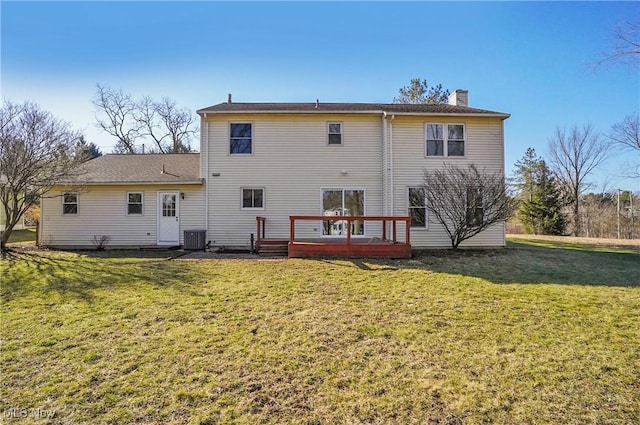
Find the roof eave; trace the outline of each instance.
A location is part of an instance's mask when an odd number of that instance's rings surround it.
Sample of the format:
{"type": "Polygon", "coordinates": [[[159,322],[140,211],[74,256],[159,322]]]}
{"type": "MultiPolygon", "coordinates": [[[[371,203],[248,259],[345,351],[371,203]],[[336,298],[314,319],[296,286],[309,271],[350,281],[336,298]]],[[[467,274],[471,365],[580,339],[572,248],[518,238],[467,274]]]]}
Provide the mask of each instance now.
{"type": "Polygon", "coordinates": [[[201,110],[196,112],[200,115],[215,114],[322,114],[331,113],[354,114],[380,114],[384,111],[380,110],[352,111],[332,110],[244,110],[222,111],[205,111],[201,110]]]}
{"type": "Polygon", "coordinates": [[[197,180],[173,181],[102,181],[78,181],[60,182],[55,185],[60,186],[68,186],[72,185],[77,186],[94,186],[92,185],[100,186],[115,185],[119,186],[128,185],[200,185],[204,184],[204,179],[199,179],[197,180]]]}
{"type": "Polygon", "coordinates": [[[510,114],[495,112],[484,113],[480,112],[460,112],[456,113],[432,112],[395,112],[387,110],[346,111],[340,110],[307,111],[295,110],[245,110],[223,111],[205,111],[201,110],[196,113],[202,115],[243,114],[380,114],[385,113],[394,115],[417,116],[461,116],[484,117],[489,117],[505,119],[510,118],[510,114]]]}
{"type": "Polygon", "coordinates": [[[411,116],[454,116],[458,117],[460,116],[483,117],[489,117],[506,119],[510,117],[510,114],[494,112],[488,113],[473,112],[465,113],[447,113],[425,112],[392,112],[386,111],[387,113],[392,115],[411,116]]]}

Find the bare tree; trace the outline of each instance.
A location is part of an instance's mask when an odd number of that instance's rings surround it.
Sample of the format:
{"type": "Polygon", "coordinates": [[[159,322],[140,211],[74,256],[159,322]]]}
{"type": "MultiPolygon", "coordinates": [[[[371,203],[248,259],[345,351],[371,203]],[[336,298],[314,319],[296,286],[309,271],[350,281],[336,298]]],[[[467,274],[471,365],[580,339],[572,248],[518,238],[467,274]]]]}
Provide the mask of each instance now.
{"type": "Polygon", "coordinates": [[[82,156],[75,154],[76,145],[80,137],[79,133],[71,130],[69,124],[56,118],[33,103],[16,104],[6,101],[0,110],[0,200],[6,216],[6,225],[0,242],[3,250],[13,229],[25,212],[45,194],[50,190],[53,185],[63,177],[69,176],[76,165],[82,160],[82,156]]]}
{"type": "Polygon", "coordinates": [[[640,65],[640,22],[625,21],[613,27],[611,31],[612,41],[610,49],[604,53],[602,59],[598,60],[595,65],[600,66],[609,63],[615,62],[625,64],[634,67],[640,65]]]}
{"type": "Polygon", "coordinates": [[[161,153],[183,153],[191,151],[190,143],[190,139],[197,131],[194,118],[188,110],[179,108],[174,100],[165,97],[159,102],[155,102],[149,97],[145,97],[138,104],[138,109],[137,120],[144,129],[143,135],[151,138],[155,143],[161,153]]]}
{"type": "Polygon", "coordinates": [[[448,102],[449,90],[443,89],[441,84],[431,87],[430,88],[426,79],[422,80],[418,78],[412,78],[409,86],[403,87],[399,89],[399,95],[393,99],[393,103],[406,104],[444,104],[448,102]]]}
{"type": "Polygon", "coordinates": [[[96,116],[96,120],[99,127],[117,139],[115,151],[121,153],[136,153],[136,141],[140,137],[142,128],[136,117],[138,110],[138,105],[133,100],[130,95],[125,93],[121,90],[115,90],[107,86],[97,85],[97,94],[93,101],[99,115],[96,116]]]}
{"type": "MultiPolygon", "coordinates": [[[[630,151],[640,153],[640,116],[637,112],[632,114],[625,116],[623,120],[613,125],[608,135],[608,139],[612,142],[612,145],[617,147],[622,151],[630,151]]],[[[634,156],[636,162],[628,162],[624,164],[624,169],[623,175],[634,178],[640,177],[640,163],[636,154],[634,156]]]]}
{"type": "Polygon", "coordinates": [[[161,135],[156,121],[156,113],[154,101],[150,97],[146,96],[141,101],[137,102],[136,107],[135,118],[139,126],[142,137],[143,136],[151,138],[155,144],[155,148],[150,149],[150,152],[154,152],[157,147],[159,153],[166,153],[163,147],[165,143],[164,142],[167,137],[166,134],[161,135]]]}
{"type": "MultiPolygon", "coordinates": [[[[480,170],[473,164],[463,167],[446,163],[442,169],[427,169],[424,173],[424,180],[426,197],[425,204],[429,213],[441,224],[451,240],[452,249],[457,249],[461,243],[493,225],[507,220],[515,212],[515,201],[507,192],[504,174],[500,172],[492,172],[485,170],[480,170]]],[[[419,204],[420,200],[415,203],[419,204]]]]}
{"type": "Polygon", "coordinates": [[[100,114],[96,118],[99,126],[109,134],[117,138],[116,151],[120,152],[133,153],[140,151],[136,144],[139,140],[150,139],[152,143],[149,152],[170,153],[176,153],[191,152],[190,140],[197,132],[196,121],[189,110],[178,107],[175,101],[166,97],[158,102],[147,96],[137,101],[121,90],[115,90],[108,87],[98,85],[98,91],[93,103],[100,114]]]}
{"type": "Polygon", "coordinates": [[[587,187],[587,178],[593,171],[597,167],[608,158],[610,151],[609,146],[599,134],[593,130],[592,125],[586,125],[581,128],[574,126],[568,133],[563,129],[557,128],[554,136],[549,141],[549,158],[551,167],[562,187],[572,208],[573,230],[573,236],[581,236],[580,203],[580,196],[587,187]]]}
{"type": "Polygon", "coordinates": [[[613,125],[607,137],[616,145],[624,149],[630,149],[640,151],[640,116],[637,111],[636,113],[625,116],[622,121],[613,125]]]}

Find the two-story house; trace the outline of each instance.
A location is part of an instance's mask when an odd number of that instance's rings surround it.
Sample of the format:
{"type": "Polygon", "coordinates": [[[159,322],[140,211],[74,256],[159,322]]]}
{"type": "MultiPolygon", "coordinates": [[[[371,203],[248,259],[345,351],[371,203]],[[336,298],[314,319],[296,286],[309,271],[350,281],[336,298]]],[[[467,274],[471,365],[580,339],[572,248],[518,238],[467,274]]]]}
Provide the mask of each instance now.
{"type": "MultiPolygon", "coordinates": [[[[178,245],[183,243],[183,230],[203,229],[212,246],[249,247],[253,238],[266,231],[266,238],[288,240],[292,232],[291,216],[311,216],[317,219],[299,220],[295,223],[295,237],[304,240],[334,241],[348,237],[359,240],[388,239],[391,222],[380,220],[344,220],[339,217],[411,217],[410,240],[413,247],[449,247],[450,241],[440,225],[434,221],[416,193],[424,193],[423,171],[452,161],[461,165],[472,163],[493,171],[504,171],[504,121],[509,114],[467,107],[467,91],[457,90],[450,95],[449,104],[429,105],[354,103],[236,103],[231,100],[198,110],[201,119],[200,154],[174,155],[107,155],[86,163],[85,178],[54,188],[53,197],[43,199],[41,243],[54,246],[89,246],[94,235],[107,235],[112,247],[155,244],[178,245]],[[256,217],[262,218],[263,230],[256,228],[256,217]]],[[[496,225],[466,241],[462,246],[473,247],[505,246],[504,225],[496,225]]],[[[405,234],[404,222],[398,222],[398,234],[405,234]]]]}

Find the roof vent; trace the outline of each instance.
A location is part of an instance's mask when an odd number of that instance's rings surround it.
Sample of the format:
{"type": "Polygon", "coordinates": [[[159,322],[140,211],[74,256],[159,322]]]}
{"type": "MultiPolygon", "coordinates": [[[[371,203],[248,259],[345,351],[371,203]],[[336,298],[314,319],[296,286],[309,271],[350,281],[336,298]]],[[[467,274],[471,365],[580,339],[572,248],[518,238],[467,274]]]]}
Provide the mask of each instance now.
{"type": "Polygon", "coordinates": [[[448,100],[448,105],[461,106],[468,107],[468,91],[466,90],[457,89],[449,95],[448,100]]]}
{"type": "Polygon", "coordinates": [[[232,103],[232,95],[230,92],[228,95],[228,99],[227,103],[230,104],[232,103]]]}
{"type": "Polygon", "coordinates": [[[319,106],[319,99],[316,99],[316,103],[315,108],[317,109],[319,106]]]}

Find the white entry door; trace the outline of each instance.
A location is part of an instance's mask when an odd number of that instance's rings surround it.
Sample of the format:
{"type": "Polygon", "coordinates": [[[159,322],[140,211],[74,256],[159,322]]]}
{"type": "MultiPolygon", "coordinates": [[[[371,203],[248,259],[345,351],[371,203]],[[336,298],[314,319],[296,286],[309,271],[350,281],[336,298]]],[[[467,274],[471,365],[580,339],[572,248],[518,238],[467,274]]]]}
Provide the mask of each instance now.
{"type": "Polygon", "coordinates": [[[180,227],[179,222],[179,192],[160,191],[158,194],[158,220],[157,243],[159,245],[179,245],[179,231],[180,227]]]}

